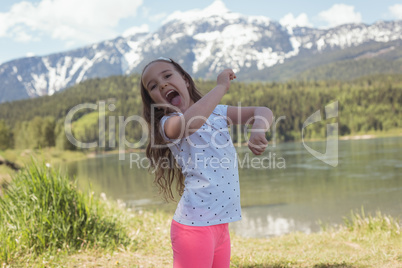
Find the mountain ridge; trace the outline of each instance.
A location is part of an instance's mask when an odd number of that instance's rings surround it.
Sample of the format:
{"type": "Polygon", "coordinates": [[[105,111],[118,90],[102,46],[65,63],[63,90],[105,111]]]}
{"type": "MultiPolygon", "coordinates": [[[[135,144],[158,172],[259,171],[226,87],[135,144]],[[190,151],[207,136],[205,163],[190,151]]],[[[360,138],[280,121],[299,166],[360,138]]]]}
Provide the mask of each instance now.
{"type": "MultiPolygon", "coordinates": [[[[289,27],[261,16],[247,16],[228,11],[218,0],[211,6],[197,13],[186,13],[174,14],[156,31],[148,33],[140,33],[125,37],[119,37],[90,45],[78,49],[42,56],[16,59],[0,65],[0,102],[49,95],[91,78],[140,73],[146,63],[161,56],[174,58],[195,78],[213,79],[222,68],[230,67],[240,74],[239,79],[246,80],[265,80],[270,81],[291,79],[299,76],[308,69],[312,69],[329,64],[357,57],[369,57],[373,58],[394,55],[390,60],[399,62],[401,58],[402,21],[379,21],[370,25],[364,24],[347,24],[328,29],[320,29],[305,27],[289,27]],[[214,10],[209,16],[205,15],[208,8],[214,10]]],[[[373,72],[382,72],[376,68],[373,72]]]]}

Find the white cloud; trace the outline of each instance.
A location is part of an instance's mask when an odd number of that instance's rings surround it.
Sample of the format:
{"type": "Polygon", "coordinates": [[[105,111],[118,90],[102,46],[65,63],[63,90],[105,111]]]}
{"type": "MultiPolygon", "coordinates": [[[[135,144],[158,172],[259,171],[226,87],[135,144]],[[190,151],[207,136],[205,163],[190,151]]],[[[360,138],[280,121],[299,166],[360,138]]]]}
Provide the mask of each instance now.
{"type": "Polygon", "coordinates": [[[135,26],[128,29],[123,32],[122,36],[125,37],[137,34],[138,33],[145,33],[149,32],[149,26],[147,24],[143,24],[140,26],[135,26]]]}
{"type": "Polygon", "coordinates": [[[160,21],[166,17],[167,17],[168,14],[165,12],[154,14],[152,13],[150,8],[143,6],[141,9],[142,18],[143,17],[147,19],[152,22],[156,22],[160,21]]]}
{"type": "Polygon", "coordinates": [[[146,7],[147,6],[142,6],[141,9],[140,13],[143,15],[141,16],[145,18],[149,16],[150,12],[150,8],[146,7]]]}
{"type": "Polygon", "coordinates": [[[156,14],[152,16],[149,17],[149,20],[153,22],[157,22],[160,21],[166,17],[167,17],[167,13],[159,13],[157,14],[156,14]]]}
{"type": "Polygon", "coordinates": [[[307,14],[303,13],[296,17],[291,13],[289,13],[279,20],[280,24],[281,24],[284,26],[294,27],[298,26],[303,27],[312,27],[312,25],[309,21],[307,14]]]}
{"type": "Polygon", "coordinates": [[[215,0],[212,4],[203,9],[194,9],[183,12],[181,11],[176,11],[169,15],[162,23],[166,23],[173,20],[178,20],[185,21],[189,23],[190,23],[195,20],[201,18],[209,17],[213,15],[221,15],[229,12],[223,1],[219,0],[215,0]]]}
{"type": "Polygon", "coordinates": [[[394,5],[389,7],[388,9],[392,16],[397,19],[400,20],[402,20],[402,4],[396,4],[394,5]]]}
{"type": "Polygon", "coordinates": [[[354,11],[354,6],[347,5],[343,4],[334,4],[330,9],[320,12],[318,15],[319,20],[323,21],[327,23],[326,27],[333,27],[344,24],[349,23],[359,23],[363,20],[362,19],[361,13],[357,12],[354,11]]]}
{"type": "Polygon", "coordinates": [[[0,13],[0,37],[9,37],[17,41],[28,41],[37,40],[40,35],[45,35],[50,36],[55,39],[64,40],[70,42],[93,42],[118,35],[115,29],[118,25],[121,19],[127,18],[135,16],[138,8],[142,3],[142,0],[116,0],[112,1],[108,0],[42,0],[38,3],[32,3],[23,1],[13,5],[9,11],[4,13],[0,13]]]}

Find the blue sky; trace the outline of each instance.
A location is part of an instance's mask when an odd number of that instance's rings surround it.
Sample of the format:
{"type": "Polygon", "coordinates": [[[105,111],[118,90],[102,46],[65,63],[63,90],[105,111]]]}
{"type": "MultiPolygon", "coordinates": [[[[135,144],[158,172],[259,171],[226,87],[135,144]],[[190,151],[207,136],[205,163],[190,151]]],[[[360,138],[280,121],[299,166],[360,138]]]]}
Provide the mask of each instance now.
{"type": "Polygon", "coordinates": [[[371,24],[379,20],[402,20],[402,3],[397,0],[384,0],[380,1],[366,0],[349,1],[317,0],[304,1],[294,0],[271,1],[255,0],[216,0],[196,1],[180,0],[176,1],[156,0],[152,1],[140,0],[1,0],[0,7],[0,63],[22,57],[37,55],[44,55],[68,50],[138,31],[154,31],[165,22],[173,14],[197,9],[201,10],[206,8],[216,1],[221,1],[229,11],[246,15],[259,16],[264,16],[276,21],[289,24],[294,24],[320,28],[333,26],[349,22],[359,22],[371,24]]]}

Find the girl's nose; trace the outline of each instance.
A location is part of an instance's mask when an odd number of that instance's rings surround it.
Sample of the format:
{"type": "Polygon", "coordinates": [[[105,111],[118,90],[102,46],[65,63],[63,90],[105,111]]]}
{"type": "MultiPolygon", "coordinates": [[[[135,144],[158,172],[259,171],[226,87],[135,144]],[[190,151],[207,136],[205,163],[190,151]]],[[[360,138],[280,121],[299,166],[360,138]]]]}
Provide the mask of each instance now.
{"type": "Polygon", "coordinates": [[[164,89],[167,85],[167,83],[161,83],[161,89],[164,89]]]}

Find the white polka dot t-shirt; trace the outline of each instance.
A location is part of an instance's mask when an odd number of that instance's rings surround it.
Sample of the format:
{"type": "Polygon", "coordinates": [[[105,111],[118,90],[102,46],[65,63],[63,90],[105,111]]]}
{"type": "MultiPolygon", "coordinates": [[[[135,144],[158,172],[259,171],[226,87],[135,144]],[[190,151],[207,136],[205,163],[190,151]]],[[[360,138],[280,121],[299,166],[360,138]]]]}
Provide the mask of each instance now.
{"type": "MultiPolygon", "coordinates": [[[[173,115],[164,116],[161,120],[161,132],[164,138],[170,142],[169,147],[173,154],[185,177],[185,187],[184,192],[179,202],[175,213],[173,219],[182,224],[193,226],[208,226],[241,220],[240,193],[239,180],[236,149],[235,151],[228,129],[228,124],[226,119],[227,109],[227,105],[218,105],[203,126],[196,132],[182,139],[172,140],[167,137],[164,132],[164,124],[169,117],[173,115]]],[[[181,115],[177,113],[174,115],[181,115]]]]}

